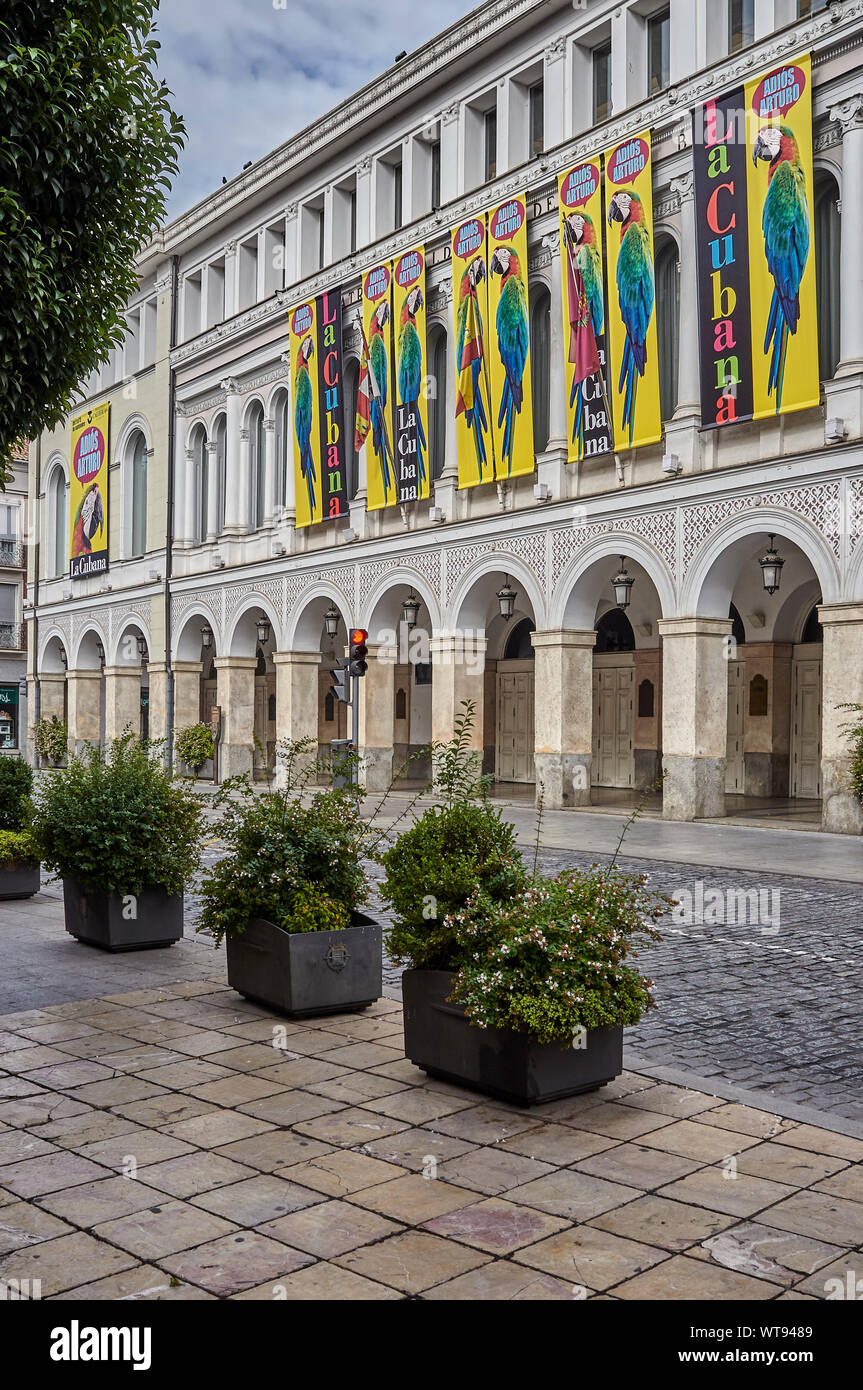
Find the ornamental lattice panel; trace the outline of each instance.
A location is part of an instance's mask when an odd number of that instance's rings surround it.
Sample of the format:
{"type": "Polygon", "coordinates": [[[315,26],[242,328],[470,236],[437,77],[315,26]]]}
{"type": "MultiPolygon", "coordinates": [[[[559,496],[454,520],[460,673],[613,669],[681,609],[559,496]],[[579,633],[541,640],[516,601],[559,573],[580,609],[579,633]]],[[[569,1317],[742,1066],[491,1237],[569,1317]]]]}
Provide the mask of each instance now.
{"type": "Polygon", "coordinates": [[[683,566],[686,573],[697,550],[721,524],[742,511],[755,510],[761,507],[780,507],[804,517],[822,533],[838,559],[840,555],[841,517],[841,489],[839,481],[822,484],[760,493],[755,495],[735,497],[683,509],[683,566]]]}
{"type": "Polygon", "coordinates": [[[674,511],[666,510],[633,517],[626,517],[614,522],[609,520],[552,532],[552,585],[556,586],[566,568],[579,549],[589,542],[604,538],[614,538],[624,549],[627,536],[637,537],[653,546],[665,562],[672,575],[676,577],[676,520],[674,511]]]}
{"type": "MultiPolygon", "coordinates": [[[[441,591],[442,551],[412,554],[397,563],[399,569],[415,571],[425,579],[435,596],[439,598],[441,591]]],[[[364,604],[373,589],[384,575],[393,570],[395,564],[391,559],[361,565],[359,575],[359,590],[360,602],[364,604]]]]}
{"type": "Polygon", "coordinates": [[[501,555],[500,570],[506,570],[506,557],[510,555],[522,561],[538,581],[541,589],[545,590],[546,575],[545,540],[543,533],[535,533],[522,536],[514,536],[481,544],[458,547],[447,552],[446,563],[445,596],[447,601],[451,598],[454,588],[464,572],[477,560],[484,556],[501,555]]]}

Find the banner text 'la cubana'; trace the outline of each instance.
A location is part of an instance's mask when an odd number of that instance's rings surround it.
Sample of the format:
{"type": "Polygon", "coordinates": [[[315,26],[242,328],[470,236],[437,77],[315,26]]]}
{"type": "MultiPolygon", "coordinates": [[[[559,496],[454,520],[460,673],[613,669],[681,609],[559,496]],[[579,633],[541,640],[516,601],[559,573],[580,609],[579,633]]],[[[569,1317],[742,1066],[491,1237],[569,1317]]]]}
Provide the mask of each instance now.
{"type": "Polygon", "coordinates": [[[362,287],[362,310],[364,350],[367,354],[370,409],[370,429],[365,442],[368,510],[377,510],[398,502],[393,397],[392,264],[385,263],[374,267],[365,274],[362,287]]]}
{"type": "Polygon", "coordinates": [[[811,58],[808,53],[746,84],[749,254],[754,417],[759,419],[819,405],[820,397],[815,260],[813,229],[814,196],[812,130],[811,58]]]}
{"type": "Polygon", "coordinates": [[[452,232],[452,271],[456,388],[456,428],[459,489],[496,480],[495,438],[492,427],[491,376],[489,361],[488,267],[486,213],[458,225],[452,232]]]}
{"type": "Polygon", "coordinates": [[[565,353],[564,375],[567,407],[568,462],[572,464],[613,449],[611,430],[598,373],[585,377],[580,367],[579,334],[586,329],[589,316],[601,366],[607,376],[601,176],[597,161],[580,164],[558,176],[560,249],[565,353]]]}
{"type": "Polygon", "coordinates": [[[290,357],[293,410],[296,524],[299,528],[348,515],[347,494],[343,381],[341,293],[337,289],[297,307],[290,316],[290,357]]]}
{"type": "Polygon", "coordinates": [[[610,341],[609,391],[614,420],[614,442],[617,450],[658,442],[661,436],[661,421],[656,320],[650,131],[645,131],[614,146],[605,156],[606,202],[608,224],[608,318],[610,341]]]}
{"type": "Polygon", "coordinates": [[[488,216],[488,333],[487,337],[496,477],[500,480],[533,473],[535,465],[530,347],[526,207],[522,199],[512,198],[490,210],[488,216]]]}
{"type": "Polygon", "coordinates": [[[426,337],[426,299],[424,246],[419,246],[401,256],[393,266],[393,301],[396,342],[395,467],[398,503],[429,499],[429,440],[426,337]]]}
{"type": "Polygon", "coordinates": [[[71,424],[70,515],[70,577],[75,578],[105,573],[108,569],[108,452],[110,403],[105,403],[74,418],[71,424]]]}

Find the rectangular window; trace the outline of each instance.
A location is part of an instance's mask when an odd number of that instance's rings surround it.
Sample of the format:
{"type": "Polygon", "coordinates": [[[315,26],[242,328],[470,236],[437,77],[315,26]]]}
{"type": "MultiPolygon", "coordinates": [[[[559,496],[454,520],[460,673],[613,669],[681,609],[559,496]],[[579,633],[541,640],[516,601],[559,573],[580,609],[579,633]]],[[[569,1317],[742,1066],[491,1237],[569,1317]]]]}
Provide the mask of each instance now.
{"type": "Polygon", "coordinates": [[[16,540],[18,532],[18,519],[19,509],[18,505],[0,504],[0,538],[16,540]]]}
{"type": "Polygon", "coordinates": [[[593,123],[599,123],[605,121],[611,113],[611,43],[609,42],[594,49],[592,53],[593,87],[593,123]]]}
{"type": "Polygon", "coordinates": [[[729,53],[736,53],[754,42],[754,6],[755,0],[729,0],[729,53]]]}
{"type": "Polygon", "coordinates": [[[431,178],[431,210],[436,210],[440,207],[441,195],[441,145],[439,140],[433,143],[430,148],[431,178]]]}
{"type": "Polygon", "coordinates": [[[357,198],[356,189],[352,188],[349,194],[349,250],[352,255],[357,249],[357,198]]]}
{"type": "Polygon", "coordinates": [[[496,108],[485,113],[484,118],[484,178],[487,183],[496,177],[497,169],[497,113],[496,108]]]}
{"type": "Polygon", "coordinates": [[[393,224],[394,230],[399,230],[403,224],[402,202],[403,198],[403,167],[400,160],[392,166],[393,170],[393,224]]]}
{"type": "Polygon", "coordinates": [[[325,230],[325,223],[324,210],[322,206],[318,214],[317,229],[318,234],[317,251],[317,264],[319,269],[324,267],[325,246],[324,242],[325,230]]]}
{"type": "Polygon", "coordinates": [[[669,86],[670,74],[670,9],[664,9],[649,18],[647,28],[648,52],[648,86],[649,96],[664,90],[669,86]]]}
{"type": "Polygon", "coordinates": [[[544,83],[540,80],[529,88],[529,151],[531,158],[541,154],[544,148],[544,83]]]}
{"type": "Polygon", "coordinates": [[[18,745],[19,689],[17,685],[0,686],[0,747],[7,749],[16,749],[18,745]]]}

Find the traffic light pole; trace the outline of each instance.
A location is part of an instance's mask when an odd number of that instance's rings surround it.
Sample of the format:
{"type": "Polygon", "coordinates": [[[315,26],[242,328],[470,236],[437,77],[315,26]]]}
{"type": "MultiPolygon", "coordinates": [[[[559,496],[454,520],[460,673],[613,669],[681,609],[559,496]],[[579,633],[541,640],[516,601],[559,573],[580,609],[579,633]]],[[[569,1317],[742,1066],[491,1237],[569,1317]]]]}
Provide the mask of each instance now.
{"type": "Polygon", "coordinates": [[[359,722],[359,693],[360,677],[354,675],[351,679],[351,708],[352,742],[355,756],[352,766],[352,778],[355,784],[359,783],[358,768],[359,722]]]}

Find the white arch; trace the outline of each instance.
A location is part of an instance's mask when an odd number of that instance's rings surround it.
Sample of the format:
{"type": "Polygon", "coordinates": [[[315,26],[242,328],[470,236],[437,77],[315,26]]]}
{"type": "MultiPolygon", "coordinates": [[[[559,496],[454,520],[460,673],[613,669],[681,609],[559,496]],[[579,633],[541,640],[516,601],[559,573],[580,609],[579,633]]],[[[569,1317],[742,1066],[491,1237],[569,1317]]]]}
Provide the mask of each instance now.
{"type": "Polygon", "coordinates": [[[211,629],[214,635],[214,649],[216,654],[224,654],[221,639],[221,626],[214,612],[208,605],[196,600],[195,604],[174,627],[172,634],[172,660],[200,660],[201,641],[200,636],[200,627],[204,621],[211,629]],[[190,643],[184,640],[188,630],[193,624],[197,624],[197,640],[190,643]]]}
{"type": "Polygon", "coordinates": [[[259,405],[263,414],[263,418],[267,418],[267,414],[264,400],[261,394],[256,392],[247,399],[244,403],[241,420],[241,428],[248,428],[252,411],[255,406],[259,405]]]}
{"type": "Polygon", "coordinates": [[[269,599],[255,591],[251,591],[245,597],[241,606],[227,630],[225,646],[225,655],[253,655],[254,653],[245,653],[234,650],[240,625],[251,611],[260,610],[264,612],[271,626],[273,638],[273,651],[281,650],[280,640],[282,628],[282,624],[275,608],[269,599]]]}
{"type": "Polygon", "coordinates": [[[129,616],[123,624],[114,645],[110,661],[106,664],[113,665],[136,665],[138,662],[125,662],[120,660],[121,645],[127,633],[132,629],[136,630],[147,640],[148,660],[153,660],[153,650],[149,625],[139,615],[135,614],[129,616]]]}
{"type": "Polygon", "coordinates": [[[752,508],[734,516],[718,527],[697,551],[686,573],[680,594],[680,616],[726,617],[739,566],[736,553],[749,540],[772,534],[795,544],[812,565],[819,582],[824,603],[839,602],[841,590],[839,566],[822,533],[803,516],[776,506],[752,508]]]}
{"type": "Polygon", "coordinates": [[[153,445],[152,429],[146,417],[138,412],[134,412],[124,420],[114,445],[114,462],[122,466],[125,454],[128,450],[129,443],[134,433],[140,431],[144,436],[148,451],[152,449],[153,445]]]}
{"type": "Polygon", "coordinates": [[[70,527],[69,506],[70,473],[68,460],[58,451],[54,451],[46,462],[43,477],[43,486],[45,505],[43,542],[44,548],[45,579],[60,578],[67,570],[69,554],[69,531],[70,527]],[[65,506],[65,514],[62,553],[58,556],[56,543],[57,515],[55,490],[58,473],[61,477],[65,506]]]}
{"type": "Polygon", "coordinates": [[[196,416],[188,423],[184,441],[184,450],[188,450],[194,447],[194,442],[196,434],[200,431],[203,435],[204,444],[209,438],[209,434],[208,425],[203,416],[196,416]]]}
{"type": "MultiPolygon", "coordinates": [[[[614,531],[590,541],[580,548],[564,570],[555,588],[550,607],[549,625],[553,631],[568,627],[588,631],[594,627],[600,594],[596,585],[584,586],[584,593],[572,604],[574,592],[588,572],[604,560],[619,560],[621,554],[639,565],[654,585],[663,617],[673,616],[676,610],[676,590],[672,575],[664,559],[652,545],[638,537],[621,531],[614,531]]],[[[604,580],[601,587],[608,587],[604,580]]]]}
{"type": "Polygon", "coordinates": [[[103,649],[107,655],[109,648],[108,637],[94,618],[88,618],[87,623],[75,643],[73,659],[69,661],[69,669],[73,670],[84,669],[98,669],[98,662],[84,668],[80,666],[82,651],[88,638],[93,637],[102,644],[103,649]]]}
{"type": "Polygon", "coordinates": [[[285,651],[315,651],[319,649],[323,620],[322,615],[324,604],[332,603],[339,611],[347,630],[353,623],[353,614],[344,594],[334,586],[323,580],[311,585],[300,596],[288,618],[285,636],[285,651]]]}
{"type": "MultiPolygon", "coordinates": [[[[122,558],[131,558],[133,553],[133,513],[134,491],[133,472],[135,435],[142,434],[148,461],[153,453],[153,437],[149,422],[144,415],[134,411],[124,422],[114,447],[114,458],[120,469],[120,492],[122,523],[121,536],[122,558]]],[[[145,512],[148,502],[145,498],[145,512]]]]}
{"type": "Polygon", "coordinates": [[[275,382],[271,389],[265,405],[265,418],[273,418],[273,413],[275,409],[280,395],[284,394],[290,403],[290,383],[288,379],[284,378],[275,382]]]}
{"type": "Polygon", "coordinates": [[[408,586],[421,598],[430,618],[432,630],[439,630],[441,622],[441,612],[438,598],[425,578],[407,563],[388,571],[373,587],[361,611],[367,616],[362,620],[371,632],[373,624],[377,617],[377,609],[389,593],[396,588],[408,586]]]}
{"type": "Polygon", "coordinates": [[[66,654],[68,664],[70,655],[69,648],[69,638],[56,625],[48,628],[40,640],[37,668],[37,676],[46,671],[56,673],[64,669],[58,658],[56,667],[48,665],[46,661],[49,647],[56,640],[66,654]]]}
{"type": "Polygon", "coordinates": [[[520,584],[532,607],[535,626],[540,629],[546,625],[546,602],[540,585],[535,575],[522,560],[502,549],[489,552],[470,564],[457,583],[443,614],[443,634],[448,635],[457,629],[466,627],[485,628],[488,604],[483,604],[479,592],[482,580],[489,576],[506,575],[520,584]]]}

